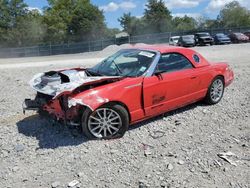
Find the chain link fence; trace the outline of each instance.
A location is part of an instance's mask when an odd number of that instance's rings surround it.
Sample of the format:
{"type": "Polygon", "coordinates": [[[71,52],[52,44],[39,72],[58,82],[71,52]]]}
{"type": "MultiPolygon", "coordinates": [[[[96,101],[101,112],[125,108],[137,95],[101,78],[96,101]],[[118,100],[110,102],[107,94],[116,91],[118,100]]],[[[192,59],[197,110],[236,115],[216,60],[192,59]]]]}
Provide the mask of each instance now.
{"type": "MultiPolygon", "coordinates": [[[[76,43],[70,43],[55,45],[49,44],[40,45],[31,47],[11,48],[0,48],[0,58],[19,57],[45,56],[64,54],[70,54],[87,52],[104,50],[103,49],[110,45],[121,44],[121,42],[115,39],[106,39],[95,41],[82,42],[76,43]]],[[[123,43],[129,43],[133,44],[138,43],[146,43],[150,44],[163,43],[168,43],[171,36],[178,36],[182,35],[193,34],[197,32],[208,32],[212,35],[219,33],[223,33],[228,34],[231,32],[243,32],[250,31],[250,27],[239,28],[225,28],[205,30],[193,31],[170,32],[162,33],[150,34],[144,35],[132,36],[122,42],[123,43]]]]}

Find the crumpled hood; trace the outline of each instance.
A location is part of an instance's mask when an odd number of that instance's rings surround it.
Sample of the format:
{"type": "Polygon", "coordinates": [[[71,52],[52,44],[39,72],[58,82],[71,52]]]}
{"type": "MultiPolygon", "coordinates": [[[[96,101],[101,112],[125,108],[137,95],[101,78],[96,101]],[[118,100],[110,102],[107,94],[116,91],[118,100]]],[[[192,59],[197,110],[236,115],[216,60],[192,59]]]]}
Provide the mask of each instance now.
{"type": "Polygon", "coordinates": [[[32,88],[38,92],[52,96],[55,98],[67,92],[70,93],[80,86],[94,84],[92,83],[102,82],[108,80],[114,80],[114,79],[118,81],[121,77],[117,76],[88,76],[85,71],[85,69],[68,69],[70,70],[56,71],[51,71],[43,73],[36,74],[30,81],[29,83],[32,88]]]}

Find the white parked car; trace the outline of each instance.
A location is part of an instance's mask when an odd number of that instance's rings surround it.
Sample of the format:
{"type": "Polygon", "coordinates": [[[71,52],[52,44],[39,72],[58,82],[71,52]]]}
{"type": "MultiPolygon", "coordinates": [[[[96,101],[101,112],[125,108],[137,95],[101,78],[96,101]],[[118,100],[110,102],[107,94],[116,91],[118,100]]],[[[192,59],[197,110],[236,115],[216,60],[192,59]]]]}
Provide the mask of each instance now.
{"type": "Polygon", "coordinates": [[[170,37],[169,41],[169,45],[177,46],[177,44],[179,40],[180,36],[174,36],[170,37]]]}

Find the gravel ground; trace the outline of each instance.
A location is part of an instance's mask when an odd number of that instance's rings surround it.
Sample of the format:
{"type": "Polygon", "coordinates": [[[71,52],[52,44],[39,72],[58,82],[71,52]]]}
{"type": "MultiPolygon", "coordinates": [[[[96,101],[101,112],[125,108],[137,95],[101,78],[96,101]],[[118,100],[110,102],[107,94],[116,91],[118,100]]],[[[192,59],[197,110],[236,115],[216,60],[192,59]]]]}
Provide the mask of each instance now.
{"type": "Polygon", "coordinates": [[[35,73],[67,66],[68,67],[79,65],[88,67],[96,62],[83,61],[92,56],[100,58],[115,51],[114,47],[103,52],[50,57],[27,58],[28,63],[36,62],[41,66],[30,66],[25,67],[17,65],[25,63],[25,58],[19,60],[11,59],[1,59],[0,70],[1,74],[0,85],[0,121],[1,125],[0,136],[0,187],[18,188],[55,187],[145,187],[231,187],[235,188],[250,187],[250,93],[250,44],[239,44],[235,45],[204,47],[194,48],[211,61],[227,61],[235,72],[235,80],[232,85],[225,90],[224,98],[218,105],[208,106],[200,102],[160,116],[133,126],[122,139],[107,141],[87,141],[78,130],[53,123],[32,113],[22,114],[21,105],[24,98],[33,97],[35,93],[30,88],[27,83],[35,73]],[[219,153],[223,153],[228,161],[219,157],[219,153]],[[7,68],[6,63],[16,64],[7,68]],[[57,61],[57,63],[49,64],[50,60],[57,61]],[[65,62],[60,64],[60,60],[65,62]]]}

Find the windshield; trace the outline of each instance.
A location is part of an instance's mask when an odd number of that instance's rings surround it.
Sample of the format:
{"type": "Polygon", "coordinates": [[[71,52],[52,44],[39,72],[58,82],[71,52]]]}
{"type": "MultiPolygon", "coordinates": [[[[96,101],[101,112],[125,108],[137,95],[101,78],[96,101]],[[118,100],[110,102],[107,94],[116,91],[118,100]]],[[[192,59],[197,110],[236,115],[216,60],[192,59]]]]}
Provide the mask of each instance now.
{"type": "Polygon", "coordinates": [[[215,35],[219,38],[222,38],[227,37],[225,34],[221,33],[215,35]]]}
{"type": "Polygon", "coordinates": [[[194,37],[191,35],[184,35],[186,36],[182,36],[183,40],[194,40],[194,37]]]}
{"type": "Polygon", "coordinates": [[[198,33],[199,37],[203,37],[210,36],[208,33],[198,33]]]}
{"type": "Polygon", "coordinates": [[[135,77],[140,76],[144,74],[150,66],[154,59],[157,53],[150,51],[134,49],[128,49],[126,50],[122,50],[109,57],[103,61],[92,68],[86,70],[93,74],[107,76],[116,76],[135,77]]]}
{"type": "Polygon", "coordinates": [[[235,33],[236,36],[244,36],[244,34],[240,33],[235,33]]]}
{"type": "Polygon", "coordinates": [[[172,37],[173,41],[178,41],[180,37],[172,37]]]}

